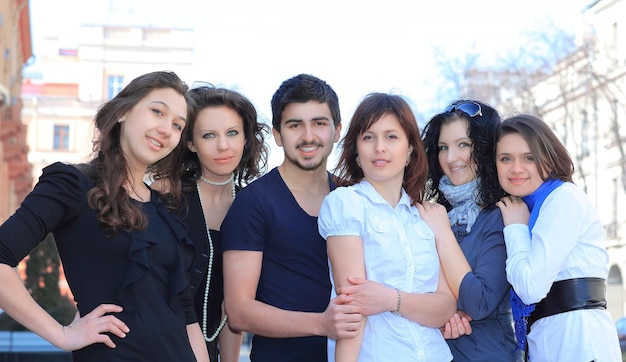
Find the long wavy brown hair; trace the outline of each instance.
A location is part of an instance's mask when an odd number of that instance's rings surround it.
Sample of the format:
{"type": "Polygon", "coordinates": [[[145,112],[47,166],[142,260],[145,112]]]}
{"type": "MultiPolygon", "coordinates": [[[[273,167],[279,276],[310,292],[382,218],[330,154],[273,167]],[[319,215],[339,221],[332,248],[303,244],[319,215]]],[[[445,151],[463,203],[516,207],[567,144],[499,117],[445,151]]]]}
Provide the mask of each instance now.
{"type": "MultiPolygon", "coordinates": [[[[93,143],[93,150],[95,157],[88,163],[86,172],[94,182],[94,186],[87,194],[88,205],[93,209],[98,211],[98,221],[105,231],[114,234],[122,229],[128,231],[144,229],[147,225],[147,219],[139,207],[132,202],[129,195],[124,186],[129,181],[130,171],[120,143],[121,127],[117,120],[132,109],[137,103],[155,89],[171,88],[186,99],[189,113],[193,107],[193,102],[187,95],[187,86],[175,73],[167,71],[158,71],[142,75],[134,79],[112,99],[99,107],[94,120],[97,133],[93,143]]],[[[167,175],[173,179],[180,179],[183,148],[182,136],[180,142],[169,155],[149,166],[148,172],[167,175]]],[[[176,200],[180,200],[180,185],[174,185],[171,191],[173,197],[162,200],[171,211],[178,207],[176,200]]]]}

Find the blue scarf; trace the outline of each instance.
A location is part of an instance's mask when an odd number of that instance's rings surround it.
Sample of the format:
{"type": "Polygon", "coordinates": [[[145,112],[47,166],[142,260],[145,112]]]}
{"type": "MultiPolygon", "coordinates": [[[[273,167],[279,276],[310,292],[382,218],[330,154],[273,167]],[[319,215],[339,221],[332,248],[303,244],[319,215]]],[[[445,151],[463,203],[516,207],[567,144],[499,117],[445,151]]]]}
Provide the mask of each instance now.
{"type": "MultiPolygon", "coordinates": [[[[524,351],[526,350],[527,318],[535,308],[534,304],[528,305],[524,304],[512,287],[510,290],[512,311],[515,327],[515,332],[518,344],[518,348],[524,351]]],[[[535,224],[538,217],[539,211],[543,203],[549,194],[564,182],[558,179],[548,178],[544,182],[539,188],[529,195],[522,198],[527,205],[530,211],[529,224],[528,223],[529,231],[532,237],[532,229],[535,224]]]]}

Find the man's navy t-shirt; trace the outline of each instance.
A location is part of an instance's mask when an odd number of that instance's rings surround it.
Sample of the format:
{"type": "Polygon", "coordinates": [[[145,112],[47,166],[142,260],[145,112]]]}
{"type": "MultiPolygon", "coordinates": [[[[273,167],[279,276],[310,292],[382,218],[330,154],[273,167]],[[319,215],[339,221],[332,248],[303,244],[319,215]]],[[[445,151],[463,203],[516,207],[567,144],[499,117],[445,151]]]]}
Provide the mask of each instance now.
{"type": "MultiPolygon", "coordinates": [[[[247,250],[263,252],[262,268],[258,285],[256,299],[264,303],[286,310],[313,312],[323,312],[328,305],[331,289],[325,240],[319,235],[316,217],[307,214],[299,205],[280,175],[276,167],[268,173],[245,187],[239,192],[221,226],[223,250],[247,250]]],[[[327,339],[323,336],[280,339],[254,336],[251,357],[251,361],[327,361],[327,339]]],[[[329,173],[329,182],[332,190],[335,186],[329,173]]]]}

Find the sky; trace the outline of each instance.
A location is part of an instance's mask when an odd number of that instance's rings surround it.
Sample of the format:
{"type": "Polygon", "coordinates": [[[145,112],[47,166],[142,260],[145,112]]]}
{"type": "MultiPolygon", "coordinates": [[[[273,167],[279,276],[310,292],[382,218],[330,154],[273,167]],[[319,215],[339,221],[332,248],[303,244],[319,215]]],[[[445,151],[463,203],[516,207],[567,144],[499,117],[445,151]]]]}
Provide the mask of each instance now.
{"type": "MultiPolygon", "coordinates": [[[[205,81],[239,91],[254,103],[261,117],[271,123],[270,98],[282,81],[300,73],[309,73],[325,80],[334,88],[339,97],[343,124],[347,126],[350,117],[361,98],[371,92],[390,92],[405,96],[418,114],[430,117],[452,100],[440,97],[441,78],[434,53],[444,54],[452,59],[474,51],[480,54],[479,62],[487,65],[494,64],[499,56],[524,46],[522,34],[539,30],[549,22],[574,33],[582,23],[583,10],[592,0],[444,0],[430,1],[404,0],[324,0],[312,1],[282,0],[88,0],[30,0],[31,22],[35,60],[32,69],[36,68],[44,36],[58,36],[60,46],[76,47],[78,29],[81,23],[93,24],[140,25],[168,26],[194,29],[196,66],[186,82],[205,81]]],[[[271,166],[280,163],[282,153],[272,151],[271,166]]]]}

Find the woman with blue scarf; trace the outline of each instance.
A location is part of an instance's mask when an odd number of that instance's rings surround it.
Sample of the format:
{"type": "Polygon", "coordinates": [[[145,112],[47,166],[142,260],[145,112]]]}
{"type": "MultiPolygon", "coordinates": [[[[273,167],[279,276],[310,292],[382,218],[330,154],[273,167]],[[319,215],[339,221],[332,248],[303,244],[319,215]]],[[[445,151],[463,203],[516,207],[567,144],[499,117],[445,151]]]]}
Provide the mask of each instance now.
{"type": "Polygon", "coordinates": [[[436,201],[446,207],[453,233],[448,238],[440,237],[436,239],[438,253],[444,273],[457,300],[457,312],[443,330],[455,361],[521,361],[522,355],[516,344],[512,321],[509,292],[511,287],[506,278],[505,266],[506,256],[501,213],[495,205],[504,194],[498,182],[494,157],[496,136],[501,120],[497,111],[484,103],[470,100],[458,100],[433,117],[425,127],[423,139],[429,164],[429,179],[426,189],[426,199],[436,201]],[[454,333],[459,319],[470,326],[459,333],[454,333]],[[471,334],[462,335],[468,328],[471,334]]]}
{"type": "MultiPolygon", "coordinates": [[[[504,233],[508,257],[506,263],[507,278],[515,290],[513,309],[528,326],[528,358],[534,362],[549,361],[622,361],[616,329],[606,308],[606,280],[608,272],[608,260],[602,223],[597,212],[583,191],[573,184],[572,178],[574,167],[566,149],[551,130],[541,119],[528,115],[517,115],[503,121],[496,151],[496,163],[499,180],[502,187],[509,195],[496,204],[501,210],[505,226],[504,233]]],[[[519,342],[525,343],[523,333],[519,342]]]]}

